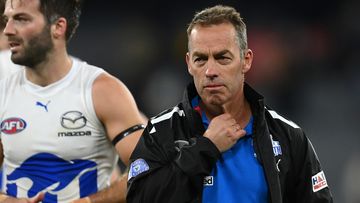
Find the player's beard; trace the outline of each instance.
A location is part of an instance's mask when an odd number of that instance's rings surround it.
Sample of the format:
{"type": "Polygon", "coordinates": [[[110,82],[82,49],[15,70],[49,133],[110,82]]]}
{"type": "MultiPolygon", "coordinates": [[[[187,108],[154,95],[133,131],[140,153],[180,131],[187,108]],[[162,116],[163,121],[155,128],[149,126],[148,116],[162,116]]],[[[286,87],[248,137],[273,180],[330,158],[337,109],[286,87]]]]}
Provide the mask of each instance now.
{"type": "Polygon", "coordinates": [[[28,41],[28,45],[24,46],[23,53],[18,56],[14,54],[12,54],[11,58],[14,63],[17,64],[32,68],[36,67],[39,64],[47,59],[47,57],[48,53],[52,50],[54,46],[50,33],[50,27],[45,25],[41,33],[36,36],[35,36],[28,41]]]}

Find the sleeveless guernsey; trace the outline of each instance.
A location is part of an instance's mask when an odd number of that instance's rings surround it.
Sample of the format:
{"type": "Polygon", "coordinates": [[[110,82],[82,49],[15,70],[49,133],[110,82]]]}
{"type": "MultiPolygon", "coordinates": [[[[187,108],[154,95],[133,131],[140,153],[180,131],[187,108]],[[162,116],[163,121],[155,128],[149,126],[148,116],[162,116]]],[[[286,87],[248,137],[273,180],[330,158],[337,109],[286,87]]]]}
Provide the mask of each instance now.
{"type": "Polygon", "coordinates": [[[86,196],[104,188],[110,184],[110,176],[117,159],[115,150],[108,139],[103,126],[96,116],[92,101],[92,86],[94,81],[104,70],[73,58],[73,64],[71,69],[65,77],[53,84],[43,87],[37,86],[26,79],[24,70],[19,71],[11,77],[0,80],[0,132],[4,154],[4,179],[3,191],[12,196],[19,197],[32,197],[41,191],[45,192],[45,202],[66,202],[86,196]]]}

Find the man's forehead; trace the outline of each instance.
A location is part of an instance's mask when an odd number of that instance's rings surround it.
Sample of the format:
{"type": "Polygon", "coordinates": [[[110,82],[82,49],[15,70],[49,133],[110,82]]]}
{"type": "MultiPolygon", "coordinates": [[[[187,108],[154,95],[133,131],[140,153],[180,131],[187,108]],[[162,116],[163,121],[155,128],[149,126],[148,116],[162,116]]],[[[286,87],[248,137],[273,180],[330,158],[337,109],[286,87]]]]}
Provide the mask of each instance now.
{"type": "Polygon", "coordinates": [[[39,0],[6,0],[4,15],[9,17],[20,13],[25,13],[23,14],[30,13],[34,13],[40,12],[39,7],[39,0]]]}
{"type": "Polygon", "coordinates": [[[5,6],[5,10],[7,8],[16,9],[14,8],[27,7],[38,7],[39,3],[39,0],[6,0],[5,6]]]}

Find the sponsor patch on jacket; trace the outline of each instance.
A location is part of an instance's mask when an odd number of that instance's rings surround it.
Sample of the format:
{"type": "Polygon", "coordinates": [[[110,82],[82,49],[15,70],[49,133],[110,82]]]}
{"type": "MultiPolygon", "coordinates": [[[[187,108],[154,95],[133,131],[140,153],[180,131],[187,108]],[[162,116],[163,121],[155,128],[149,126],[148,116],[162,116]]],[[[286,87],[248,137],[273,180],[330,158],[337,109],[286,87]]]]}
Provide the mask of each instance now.
{"type": "Polygon", "coordinates": [[[326,179],[323,171],[320,172],[316,174],[317,175],[312,176],[312,186],[313,192],[316,192],[322,190],[324,188],[328,187],[326,179]]]}
{"type": "Polygon", "coordinates": [[[205,176],[204,179],[204,186],[213,186],[213,180],[214,182],[213,177],[214,176],[205,176]]]}
{"type": "Polygon", "coordinates": [[[274,155],[277,156],[282,155],[282,151],[279,141],[274,141],[272,137],[272,135],[270,135],[272,143],[273,151],[274,155]]]}
{"type": "Polygon", "coordinates": [[[135,177],[140,174],[149,170],[149,166],[148,165],[144,159],[138,159],[131,163],[128,176],[128,180],[129,180],[134,177],[135,177]]]}

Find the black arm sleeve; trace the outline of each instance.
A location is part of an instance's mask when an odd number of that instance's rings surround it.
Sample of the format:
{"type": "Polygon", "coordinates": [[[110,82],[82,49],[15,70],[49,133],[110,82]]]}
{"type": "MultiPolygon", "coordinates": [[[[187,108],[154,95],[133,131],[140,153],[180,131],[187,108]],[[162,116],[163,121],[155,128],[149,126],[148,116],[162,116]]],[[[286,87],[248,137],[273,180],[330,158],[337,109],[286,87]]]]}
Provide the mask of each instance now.
{"type": "Polygon", "coordinates": [[[215,145],[208,139],[202,136],[194,137],[188,140],[188,144],[180,147],[175,144],[176,136],[179,132],[169,128],[156,128],[156,132],[150,133],[154,129],[150,122],[149,122],[132,155],[130,160],[133,164],[137,160],[144,160],[148,166],[147,170],[135,176],[131,175],[132,170],[130,166],[128,185],[127,202],[131,203],[150,202],[155,202],[159,203],[164,202],[180,203],[185,202],[201,202],[202,189],[203,183],[203,178],[210,173],[220,154],[215,145]]]}
{"type": "Polygon", "coordinates": [[[328,184],[326,181],[325,175],[321,167],[320,162],[314,149],[309,139],[305,135],[301,130],[300,136],[297,136],[297,138],[293,144],[293,154],[295,154],[295,167],[296,171],[295,178],[294,197],[293,202],[302,203],[328,203],[333,202],[332,196],[329,187],[322,188],[321,185],[328,184]]]}

